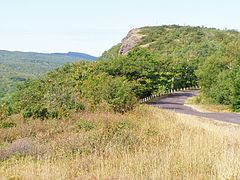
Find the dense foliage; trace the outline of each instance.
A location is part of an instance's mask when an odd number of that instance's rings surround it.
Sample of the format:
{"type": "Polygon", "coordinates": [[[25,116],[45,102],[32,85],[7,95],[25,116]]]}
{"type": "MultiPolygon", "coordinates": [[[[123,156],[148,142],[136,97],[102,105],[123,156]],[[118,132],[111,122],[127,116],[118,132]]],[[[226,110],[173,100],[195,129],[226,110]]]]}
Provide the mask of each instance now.
{"type": "Polygon", "coordinates": [[[239,76],[240,70],[239,66],[240,58],[240,37],[239,33],[225,35],[221,42],[217,50],[205,59],[204,63],[201,64],[197,73],[199,78],[199,83],[202,88],[202,93],[207,97],[214,103],[218,103],[222,104],[231,105],[234,111],[240,111],[240,99],[239,92],[240,94],[239,81],[239,76]]]}
{"type": "Polygon", "coordinates": [[[5,102],[4,109],[5,115],[10,115],[13,113],[20,113],[26,118],[30,117],[43,119],[48,118],[56,118],[68,115],[71,111],[88,110],[95,110],[103,107],[112,109],[113,111],[123,113],[132,109],[137,102],[138,98],[146,97],[152,94],[170,90],[173,86],[178,87],[196,84],[195,78],[191,79],[194,74],[185,68],[185,63],[173,66],[168,63],[161,61],[150,51],[144,48],[137,47],[129,52],[127,56],[119,56],[113,60],[93,62],[93,63],[84,62],[72,64],[68,64],[48,74],[37,80],[29,80],[22,86],[5,102]],[[184,83],[177,84],[178,80],[184,83]],[[176,82],[172,81],[175,77],[176,82]],[[187,71],[190,72],[188,76],[187,71]]]}
{"type": "Polygon", "coordinates": [[[145,48],[136,47],[129,52],[127,56],[119,56],[112,60],[104,63],[101,62],[102,64],[101,68],[109,74],[113,76],[123,76],[135,84],[134,91],[137,97],[141,98],[149,96],[152,94],[157,94],[157,93],[169,90],[172,88],[181,88],[189,86],[192,86],[197,84],[195,75],[193,73],[195,68],[189,64],[182,62],[177,63],[179,64],[174,64],[168,61],[162,60],[152,52],[145,48]]]}
{"type": "Polygon", "coordinates": [[[48,118],[55,118],[68,115],[71,111],[90,110],[95,110],[109,108],[116,112],[123,113],[133,108],[137,102],[137,99],[146,97],[153,94],[180,88],[201,85],[203,95],[213,102],[231,105],[234,111],[238,111],[240,108],[240,44],[240,36],[238,32],[234,31],[212,29],[201,27],[178,26],[174,25],[172,26],[150,27],[141,28],[142,39],[125,55],[119,55],[120,44],[105,52],[99,61],[89,63],[85,62],[68,64],[48,74],[37,80],[32,80],[28,81],[5,102],[1,110],[5,115],[9,115],[13,113],[21,113],[26,118],[30,117],[43,119],[48,118]]]}
{"type": "Polygon", "coordinates": [[[9,97],[10,98],[3,103],[3,111],[5,115],[10,115],[14,113],[21,113],[26,118],[30,117],[43,119],[50,118],[58,118],[64,116],[68,116],[71,111],[77,111],[86,109],[91,110],[98,109],[102,104],[106,108],[111,108],[116,112],[122,113],[133,108],[134,104],[136,103],[136,99],[132,92],[132,85],[128,82],[126,78],[120,77],[115,78],[103,72],[97,71],[96,64],[88,62],[81,62],[73,64],[67,64],[60,68],[51,72],[39,79],[26,81],[24,85],[20,86],[16,92],[9,97]]]}
{"type": "Polygon", "coordinates": [[[61,54],[57,53],[53,54],[31,53],[25,52],[16,52],[4,51],[0,50],[0,70],[1,68],[0,75],[0,101],[7,93],[12,92],[16,89],[17,85],[23,84],[24,81],[30,78],[36,78],[43,74],[60,66],[68,62],[75,62],[89,57],[91,61],[94,57],[79,53],[73,53],[61,54]]]}
{"type": "Polygon", "coordinates": [[[232,79],[230,79],[232,83],[233,83],[231,87],[232,87],[232,97],[231,101],[233,110],[238,111],[240,111],[240,56],[239,54],[236,65],[233,70],[233,72],[232,79]]]}
{"type": "MultiPolygon", "coordinates": [[[[240,37],[240,33],[233,30],[220,30],[212,28],[183,26],[171,25],[173,26],[149,27],[141,28],[142,40],[134,47],[144,47],[149,49],[159,63],[157,72],[160,74],[160,78],[170,82],[170,78],[174,78],[173,84],[175,88],[189,86],[198,84],[202,89],[202,94],[212,103],[217,103],[231,105],[234,111],[239,111],[240,109],[239,71],[240,37]]],[[[116,58],[118,50],[115,47],[104,53],[103,59],[114,55],[116,58]]],[[[170,86],[165,83],[164,86],[165,88],[170,86]]],[[[160,86],[161,82],[154,81],[160,86]]]]}

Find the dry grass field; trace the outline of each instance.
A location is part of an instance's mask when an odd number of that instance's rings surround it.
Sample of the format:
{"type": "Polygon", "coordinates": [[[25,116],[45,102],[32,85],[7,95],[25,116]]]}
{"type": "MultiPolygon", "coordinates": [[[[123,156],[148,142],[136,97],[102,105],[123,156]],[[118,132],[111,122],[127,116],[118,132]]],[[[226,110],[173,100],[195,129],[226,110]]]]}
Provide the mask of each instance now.
{"type": "Polygon", "coordinates": [[[140,106],[135,111],[128,114],[122,115],[111,113],[102,113],[98,112],[92,113],[77,113],[68,119],[60,120],[49,120],[45,121],[35,120],[24,121],[19,116],[14,116],[0,123],[0,179],[45,179],[84,179],[157,179],[240,179],[240,127],[236,125],[223,123],[215,121],[191,116],[174,114],[174,113],[147,106],[140,106]]]}

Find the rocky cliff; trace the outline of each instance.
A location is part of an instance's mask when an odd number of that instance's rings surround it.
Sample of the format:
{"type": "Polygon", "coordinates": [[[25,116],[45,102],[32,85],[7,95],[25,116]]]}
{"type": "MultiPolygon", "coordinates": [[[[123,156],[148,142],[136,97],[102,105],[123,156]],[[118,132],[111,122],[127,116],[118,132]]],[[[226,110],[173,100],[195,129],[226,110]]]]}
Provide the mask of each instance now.
{"type": "Polygon", "coordinates": [[[141,40],[141,38],[145,35],[143,35],[139,33],[142,30],[138,29],[131,29],[133,30],[129,31],[128,35],[121,41],[121,46],[119,50],[119,54],[126,55],[130,49],[131,49],[138,44],[141,40]]]}

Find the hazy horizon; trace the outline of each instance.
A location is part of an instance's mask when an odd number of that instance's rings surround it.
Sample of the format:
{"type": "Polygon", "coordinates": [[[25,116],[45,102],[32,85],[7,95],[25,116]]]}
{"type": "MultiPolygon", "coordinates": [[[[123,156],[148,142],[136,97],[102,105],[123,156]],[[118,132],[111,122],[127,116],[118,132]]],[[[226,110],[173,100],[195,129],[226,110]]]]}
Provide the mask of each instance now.
{"type": "Polygon", "coordinates": [[[224,0],[220,1],[212,0],[211,1],[203,0],[200,2],[194,2],[189,0],[177,1],[171,0],[166,2],[161,0],[149,0],[147,4],[143,0],[137,1],[134,0],[130,2],[126,0],[115,2],[108,0],[98,1],[90,0],[81,2],[76,0],[60,1],[54,0],[50,1],[44,0],[37,2],[26,0],[20,1],[14,0],[10,0],[5,2],[1,2],[0,11],[0,19],[1,23],[0,34],[0,50],[48,53],[55,53],[80,52],[96,56],[100,56],[103,52],[119,42],[127,33],[130,29],[146,26],[156,26],[176,24],[180,25],[201,26],[223,29],[231,29],[240,30],[240,25],[236,23],[240,18],[240,14],[238,10],[240,3],[236,0],[224,0]]]}

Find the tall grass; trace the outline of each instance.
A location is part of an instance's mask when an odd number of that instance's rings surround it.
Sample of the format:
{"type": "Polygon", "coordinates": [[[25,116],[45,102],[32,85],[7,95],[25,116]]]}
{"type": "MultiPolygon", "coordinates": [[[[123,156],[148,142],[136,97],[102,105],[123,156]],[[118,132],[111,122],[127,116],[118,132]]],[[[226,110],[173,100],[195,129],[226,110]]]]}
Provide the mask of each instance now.
{"type": "Polygon", "coordinates": [[[231,107],[230,105],[226,105],[217,103],[212,100],[211,100],[203,95],[204,94],[200,94],[197,96],[193,96],[195,97],[189,98],[186,102],[186,104],[190,105],[193,108],[199,110],[197,111],[208,112],[232,112],[231,107]]]}
{"type": "Polygon", "coordinates": [[[21,139],[28,137],[32,142],[34,153],[30,150],[23,154],[17,153],[11,154],[0,162],[0,179],[115,179],[240,179],[240,131],[239,126],[185,115],[180,115],[150,107],[142,106],[136,110],[128,114],[122,115],[110,113],[91,113],[75,114],[69,119],[62,120],[36,121],[25,122],[18,117],[12,117],[5,121],[17,123],[15,127],[0,129],[0,141],[2,150],[6,150],[21,139]]]}

